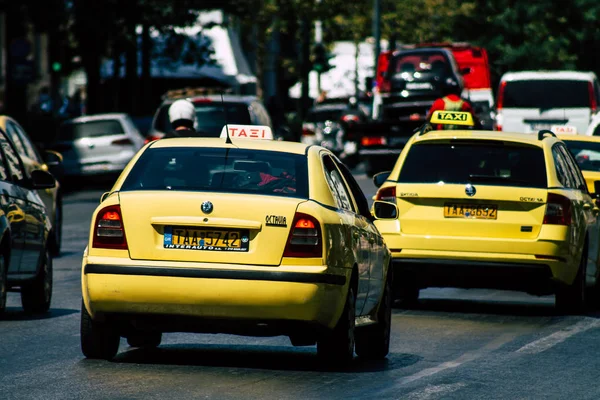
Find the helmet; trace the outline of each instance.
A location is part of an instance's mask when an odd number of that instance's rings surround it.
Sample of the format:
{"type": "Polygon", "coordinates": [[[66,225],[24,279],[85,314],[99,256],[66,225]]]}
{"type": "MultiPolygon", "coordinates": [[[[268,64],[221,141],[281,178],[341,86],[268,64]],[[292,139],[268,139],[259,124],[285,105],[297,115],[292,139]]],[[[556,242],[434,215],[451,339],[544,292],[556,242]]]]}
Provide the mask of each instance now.
{"type": "Polygon", "coordinates": [[[171,124],[176,125],[179,120],[179,125],[185,125],[191,127],[195,126],[196,120],[196,111],[194,105],[188,100],[184,99],[180,99],[172,103],[168,110],[169,120],[171,124]]]}

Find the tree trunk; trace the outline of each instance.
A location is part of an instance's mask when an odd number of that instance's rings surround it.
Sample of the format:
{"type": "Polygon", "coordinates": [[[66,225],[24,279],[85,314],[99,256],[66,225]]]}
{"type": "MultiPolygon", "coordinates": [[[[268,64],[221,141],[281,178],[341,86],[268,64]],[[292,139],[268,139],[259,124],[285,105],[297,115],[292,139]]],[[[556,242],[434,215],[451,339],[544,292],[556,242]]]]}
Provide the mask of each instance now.
{"type": "Polygon", "coordinates": [[[96,52],[90,51],[82,54],[82,63],[83,63],[87,78],[86,103],[85,114],[91,114],[98,113],[103,111],[103,106],[100,101],[101,99],[101,76],[100,72],[101,62],[101,56],[96,52]]]}
{"type": "Polygon", "coordinates": [[[133,6],[131,9],[132,12],[128,14],[126,23],[127,27],[126,57],[126,78],[127,96],[124,97],[130,101],[127,105],[128,111],[132,114],[137,114],[138,110],[139,88],[137,41],[136,27],[137,17],[134,13],[137,9],[133,6]]]}
{"type": "Polygon", "coordinates": [[[120,95],[121,79],[120,72],[122,65],[121,54],[122,56],[122,46],[118,41],[113,44],[113,79],[112,77],[113,85],[113,100],[112,105],[113,111],[118,111],[120,108],[120,95]]]}
{"type": "Polygon", "coordinates": [[[152,102],[153,100],[151,82],[152,84],[151,75],[151,66],[152,40],[150,33],[150,27],[146,24],[144,24],[142,32],[142,56],[141,61],[142,65],[141,86],[141,93],[143,104],[140,105],[145,115],[147,110],[150,111],[153,105],[152,102]]]}

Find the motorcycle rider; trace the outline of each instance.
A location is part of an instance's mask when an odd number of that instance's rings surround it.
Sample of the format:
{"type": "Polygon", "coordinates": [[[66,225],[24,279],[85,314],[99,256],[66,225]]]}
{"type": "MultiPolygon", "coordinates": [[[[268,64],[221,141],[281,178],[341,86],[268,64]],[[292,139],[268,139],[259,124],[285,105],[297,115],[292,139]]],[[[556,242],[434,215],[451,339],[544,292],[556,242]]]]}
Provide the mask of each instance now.
{"type": "Polygon", "coordinates": [[[166,134],[165,137],[180,137],[197,136],[198,132],[195,130],[196,120],[196,111],[192,102],[186,99],[180,99],[172,103],[168,111],[169,120],[172,127],[172,131],[166,134]]]}
{"type": "MultiPolygon", "coordinates": [[[[436,100],[431,107],[427,115],[427,120],[429,122],[434,111],[457,111],[468,112],[472,114],[476,125],[478,125],[478,121],[474,113],[473,108],[470,102],[460,97],[461,93],[461,88],[457,85],[450,85],[445,88],[443,97],[436,100]]],[[[439,130],[450,129],[463,129],[453,125],[438,125],[433,128],[439,130]]]]}

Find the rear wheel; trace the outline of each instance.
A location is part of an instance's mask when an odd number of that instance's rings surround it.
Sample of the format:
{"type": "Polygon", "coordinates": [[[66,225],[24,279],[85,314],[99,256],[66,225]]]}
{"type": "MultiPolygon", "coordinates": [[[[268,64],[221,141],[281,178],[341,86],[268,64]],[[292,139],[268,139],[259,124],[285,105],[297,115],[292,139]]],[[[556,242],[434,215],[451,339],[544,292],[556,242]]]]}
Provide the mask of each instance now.
{"type": "Polygon", "coordinates": [[[110,325],[97,321],[93,321],[82,301],[80,329],[80,339],[82,352],[86,358],[110,360],[117,354],[119,346],[120,338],[117,332],[112,329],[110,325]]]}
{"type": "Polygon", "coordinates": [[[53,285],[53,273],[52,258],[50,257],[49,250],[46,249],[41,258],[41,263],[38,273],[33,282],[23,286],[21,292],[21,298],[22,306],[26,312],[39,313],[47,312],[49,310],[51,301],[53,285]]]}
{"type": "Polygon", "coordinates": [[[586,303],[586,284],[585,279],[586,275],[587,257],[585,250],[584,252],[579,267],[577,275],[575,279],[571,285],[562,285],[557,288],[555,299],[555,304],[558,311],[569,314],[578,314],[584,311],[586,303]]]}
{"type": "Polygon", "coordinates": [[[129,335],[127,339],[129,346],[134,347],[150,349],[151,348],[155,348],[159,346],[162,340],[162,332],[139,332],[129,335]]]}
{"type": "Polygon", "coordinates": [[[352,360],[354,354],[355,336],[354,338],[355,328],[355,300],[354,289],[350,288],[347,295],[344,309],[337,324],[333,330],[320,338],[317,342],[317,352],[319,357],[323,358],[326,362],[331,363],[340,364],[352,360]]]}
{"type": "Polygon", "coordinates": [[[391,284],[389,276],[384,287],[384,291],[379,308],[377,316],[379,321],[376,324],[356,329],[356,352],[359,357],[370,359],[381,359],[386,357],[389,352],[391,324],[392,292],[391,284]]]}

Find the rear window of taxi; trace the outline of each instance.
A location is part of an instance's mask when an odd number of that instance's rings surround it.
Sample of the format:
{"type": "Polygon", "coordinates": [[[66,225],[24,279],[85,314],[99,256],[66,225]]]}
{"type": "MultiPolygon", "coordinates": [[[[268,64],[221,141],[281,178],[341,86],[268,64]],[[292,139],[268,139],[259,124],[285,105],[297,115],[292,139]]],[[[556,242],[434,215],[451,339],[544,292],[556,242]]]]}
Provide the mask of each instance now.
{"type": "Polygon", "coordinates": [[[177,148],[151,148],[144,152],[123,183],[121,191],[148,190],[162,190],[241,193],[303,198],[308,198],[308,182],[307,161],[305,155],[269,151],[241,149],[179,147],[177,148]]]}
{"type": "Polygon", "coordinates": [[[454,140],[441,142],[432,141],[419,143],[412,146],[407,155],[399,175],[398,183],[407,183],[458,184],[477,183],[486,185],[547,188],[547,180],[544,153],[542,148],[531,146],[486,140],[468,141],[454,140]]]}

